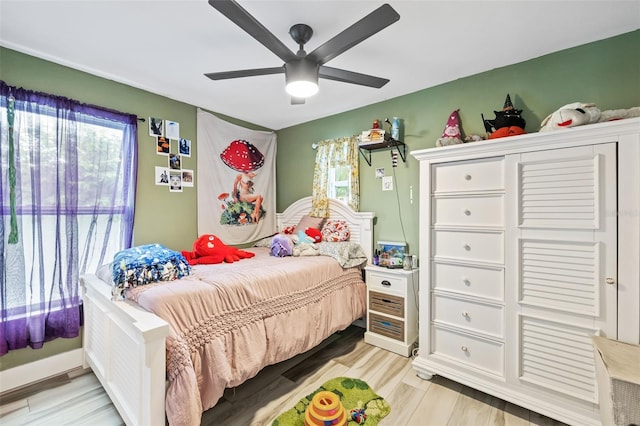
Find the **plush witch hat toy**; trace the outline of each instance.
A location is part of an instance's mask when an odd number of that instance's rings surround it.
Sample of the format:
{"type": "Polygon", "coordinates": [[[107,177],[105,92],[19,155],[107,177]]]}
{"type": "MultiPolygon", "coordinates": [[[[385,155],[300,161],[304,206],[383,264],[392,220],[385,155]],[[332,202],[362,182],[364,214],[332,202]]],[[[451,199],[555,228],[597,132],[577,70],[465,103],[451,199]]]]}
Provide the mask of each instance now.
{"type": "Polygon", "coordinates": [[[436,146],[440,147],[449,145],[458,144],[462,144],[463,140],[460,127],[459,109],[455,109],[450,115],[446,124],[443,132],[440,138],[436,142],[436,146]]]}
{"type": "Polygon", "coordinates": [[[484,119],[483,114],[482,116],[486,131],[490,134],[489,139],[499,138],[500,137],[517,135],[526,133],[524,129],[527,122],[521,117],[522,110],[514,108],[509,94],[507,94],[503,108],[501,111],[494,111],[495,115],[495,119],[493,120],[484,119]]]}

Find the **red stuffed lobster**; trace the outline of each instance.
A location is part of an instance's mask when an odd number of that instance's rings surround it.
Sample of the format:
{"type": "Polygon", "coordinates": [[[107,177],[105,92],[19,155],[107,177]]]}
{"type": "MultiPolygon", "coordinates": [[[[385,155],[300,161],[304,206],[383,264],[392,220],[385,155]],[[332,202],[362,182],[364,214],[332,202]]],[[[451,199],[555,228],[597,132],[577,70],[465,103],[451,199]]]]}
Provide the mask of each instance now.
{"type": "Polygon", "coordinates": [[[223,243],[219,238],[212,234],[203,234],[193,243],[193,252],[183,251],[181,252],[190,265],[203,264],[215,264],[224,262],[231,263],[246,258],[254,257],[255,253],[228,246],[223,243]]]}

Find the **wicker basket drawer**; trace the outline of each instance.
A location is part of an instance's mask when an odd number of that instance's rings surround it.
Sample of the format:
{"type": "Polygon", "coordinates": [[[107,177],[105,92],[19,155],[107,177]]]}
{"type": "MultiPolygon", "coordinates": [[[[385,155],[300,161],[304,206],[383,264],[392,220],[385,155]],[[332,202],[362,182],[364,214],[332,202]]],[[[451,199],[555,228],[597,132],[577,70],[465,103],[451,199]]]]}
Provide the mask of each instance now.
{"type": "Polygon", "coordinates": [[[370,312],[369,313],[369,326],[368,331],[403,342],[405,338],[404,333],[404,321],[399,320],[387,317],[370,312]]]}
{"type": "Polygon", "coordinates": [[[402,318],[404,318],[404,298],[402,297],[371,291],[369,293],[369,310],[387,314],[402,318]]]}

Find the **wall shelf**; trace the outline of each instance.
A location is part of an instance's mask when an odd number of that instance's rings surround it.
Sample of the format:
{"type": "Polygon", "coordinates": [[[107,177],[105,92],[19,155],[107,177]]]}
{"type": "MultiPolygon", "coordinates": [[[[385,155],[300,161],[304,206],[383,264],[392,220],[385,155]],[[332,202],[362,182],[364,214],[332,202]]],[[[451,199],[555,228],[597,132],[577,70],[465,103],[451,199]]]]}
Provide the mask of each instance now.
{"type": "Polygon", "coordinates": [[[370,167],[371,165],[371,152],[384,149],[397,149],[404,163],[406,163],[406,146],[403,142],[396,140],[392,138],[387,138],[386,140],[382,140],[378,142],[370,142],[363,144],[359,145],[359,150],[365,160],[370,167]]]}

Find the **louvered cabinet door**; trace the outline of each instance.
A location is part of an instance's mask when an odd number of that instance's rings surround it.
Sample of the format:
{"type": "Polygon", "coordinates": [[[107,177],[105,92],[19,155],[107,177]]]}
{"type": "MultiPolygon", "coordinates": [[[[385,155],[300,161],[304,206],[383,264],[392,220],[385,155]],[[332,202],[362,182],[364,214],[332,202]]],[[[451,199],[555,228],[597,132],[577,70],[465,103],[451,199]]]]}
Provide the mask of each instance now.
{"type": "Polygon", "coordinates": [[[510,364],[511,379],[534,389],[541,388],[567,396],[579,403],[596,404],[598,399],[591,335],[602,335],[615,339],[617,331],[617,289],[615,284],[617,268],[616,167],[616,146],[613,142],[511,155],[507,156],[507,165],[513,184],[508,196],[513,202],[509,205],[516,210],[508,213],[512,235],[507,236],[507,300],[509,316],[509,352],[517,361],[510,364]]]}

